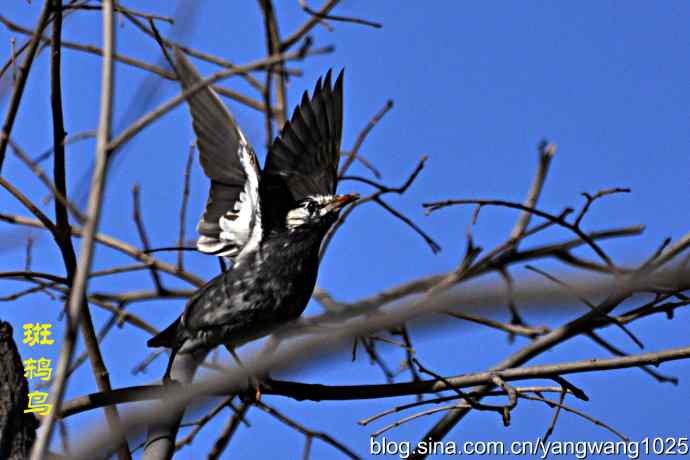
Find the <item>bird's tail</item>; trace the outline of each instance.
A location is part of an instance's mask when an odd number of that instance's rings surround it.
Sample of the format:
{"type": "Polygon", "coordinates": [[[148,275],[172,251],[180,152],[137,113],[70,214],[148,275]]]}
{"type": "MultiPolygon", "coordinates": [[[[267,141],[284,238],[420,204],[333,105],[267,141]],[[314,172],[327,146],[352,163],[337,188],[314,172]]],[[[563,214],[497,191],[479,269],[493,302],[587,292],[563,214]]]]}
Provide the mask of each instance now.
{"type": "Polygon", "coordinates": [[[177,344],[178,340],[178,330],[181,322],[181,318],[178,318],[170,325],[156,336],[148,340],[147,343],[148,347],[162,347],[175,348],[177,344]]]}

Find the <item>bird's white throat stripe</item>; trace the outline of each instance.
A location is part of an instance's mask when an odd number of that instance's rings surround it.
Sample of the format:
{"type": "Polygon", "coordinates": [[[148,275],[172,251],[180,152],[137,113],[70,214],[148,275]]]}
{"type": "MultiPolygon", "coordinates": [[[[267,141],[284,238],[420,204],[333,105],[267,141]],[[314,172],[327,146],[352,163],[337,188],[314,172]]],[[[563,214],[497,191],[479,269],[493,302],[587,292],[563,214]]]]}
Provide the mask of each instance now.
{"type": "Polygon", "coordinates": [[[286,224],[288,228],[294,228],[304,224],[309,220],[310,214],[308,210],[304,207],[298,207],[300,208],[293,209],[288,212],[286,220],[286,224]]]}
{"type": "Polygon", "coordinates": [[[306,223],[325,212],[325,205],[332,203],[335,197],[332,195],[316,195],[312,196],[309,196],[308,199],[318,204],[318,210],[313,216],[308,207],[310,201],[307,201],[300,206],[289,211],[286,217],[286,225],[290,230],[306,223]]]}

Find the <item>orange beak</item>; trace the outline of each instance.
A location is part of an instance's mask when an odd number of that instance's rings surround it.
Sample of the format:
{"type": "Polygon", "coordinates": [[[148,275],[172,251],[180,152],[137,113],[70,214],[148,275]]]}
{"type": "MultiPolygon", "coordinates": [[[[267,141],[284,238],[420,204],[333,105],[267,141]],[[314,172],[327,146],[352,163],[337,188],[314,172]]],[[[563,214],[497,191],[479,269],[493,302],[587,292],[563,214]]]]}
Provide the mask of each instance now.
{"type": "Polygon", "coordinates": [[[334,201],[332,205],[334,210],[338,210],[347,205],[359,199],[360,195],[356,193],[347,194],[336,196],[334,201]]]}

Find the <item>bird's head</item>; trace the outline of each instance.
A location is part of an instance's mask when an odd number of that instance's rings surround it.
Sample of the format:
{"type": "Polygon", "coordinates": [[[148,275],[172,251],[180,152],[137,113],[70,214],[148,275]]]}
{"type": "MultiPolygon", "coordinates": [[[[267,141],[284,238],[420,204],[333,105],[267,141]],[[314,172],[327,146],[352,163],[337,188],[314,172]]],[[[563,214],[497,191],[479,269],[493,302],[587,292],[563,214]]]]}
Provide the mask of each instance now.
{"type": "Polygon", "coordinates": [[[286,226],[288,230],[294,230],[299,228],[322,227],[328,228],[333,224],[338,216],[339,212],[344,206],[357,200],[360,195],[354,194],[336,195],[329,195],[309,196],[297,202],[295,207],[288,212],[286,218],[286,226]]]}

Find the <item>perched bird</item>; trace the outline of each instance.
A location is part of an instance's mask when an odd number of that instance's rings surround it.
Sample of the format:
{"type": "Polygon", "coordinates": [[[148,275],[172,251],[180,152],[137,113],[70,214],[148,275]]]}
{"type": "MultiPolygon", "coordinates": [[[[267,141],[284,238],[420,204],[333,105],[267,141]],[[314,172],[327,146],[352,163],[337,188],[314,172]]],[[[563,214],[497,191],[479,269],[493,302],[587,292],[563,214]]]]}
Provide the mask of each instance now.
{"type": "MultiPolygon", "coordinates": [[[[210,349],[222,344],[231,349],[269,333],[277,327],[299,317],[310,299],[317,278],[320,244],[342,208],[358,198],[357,194],[336,195],[337,169],[340,153],[343,106],[342,71],[332,86],[330,70],[322,81],[318,80],[311,99],[305,92],[299,105],[269,149],[263,171],[259,169],[255,153],[226,107],[208,85],[188,97],[202,168],[211,181],[207,203],[197,229],[200,235],[196,247],[202,252],[232,259],[233,267],[208,282],[190,298],[182,315],[161,333],[148,341],[149,347],[168,347],[176,354],[210,349]]],[[[183,89],[192,88],[203,80],[188,60],[176,49],[174,67],[183,89]]]]}

